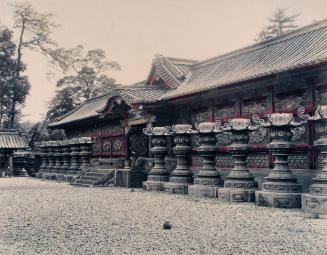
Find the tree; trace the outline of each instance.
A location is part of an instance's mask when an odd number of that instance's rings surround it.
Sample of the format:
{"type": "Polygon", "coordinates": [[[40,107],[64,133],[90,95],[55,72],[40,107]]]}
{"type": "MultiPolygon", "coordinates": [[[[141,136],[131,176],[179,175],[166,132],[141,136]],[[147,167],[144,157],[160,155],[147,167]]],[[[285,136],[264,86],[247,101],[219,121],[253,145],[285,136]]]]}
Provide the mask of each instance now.
{"type": "Polygon", "coordinates": [[[77,104],[75,103],[76,99],[74,98],[75,94],[72,88],[66,88],[57,92],[55,96],[51,101],[49,105],[49,107],[47,115],[47,119],[52,120],[58,117],[63,115],[77,107],[77,104]]]}
{"type": "Polygon", "coordinates": [[[57,26],[52,21],[53,14],[49,13],[38,13],[29,2],[13,4],[14,14],[14,27],[19,33],[16,51],[16,67],[14,71],[15,81],[13,85],[16,87],[11,95],[10,118],[10,128],[14,127],[16,112],[17,114],[17,104],[23,104],[30,87],[27,81],[26,77],[22,77],[21,74],[24,70],[22,63],[23,52],[24,48],[41,52],[46,55],[49,55],[50,48],[56,44],[51,38],[51,30],[57,26]]]}
{"type": "Polygon", "coordinates": [[[294,24],[295,20],[299,15],[299,14],[291,16],[286,15],[286,9],[277,8],[275,12],[271,18],[268,18],[269,24],[270,25],[265,26],[263,30],[259,33],[257,38],[256,39],[257,41],[261,41],[275,37],[280,35],[284,33],[297,27],[298,26],[294,24]]]}
{"type": "Polygon", "coordinates": [[[116,62],[107,60],[105,52],[101,49],[95,49],[85,52],[83,46],[79,45],[77,47],[69,49],[60,48],[56,49],[51,52],[51,62],[60,67],[64,74],[69,73],[69,74],[58,80],[57,85],[58,90],[56,95],[50,103],[47,116],[52,119],[65,113],[74,108],[86,100],[110,91],[115,86],[115,80],[109,77],[104,73],[110,70],[119,70],[121,66],[116,62]]]}
{"type": "MultiPolygon", "coordinates": [[[[14,122],[10,123],[12,121],[12,102],[15,101],[16,103],[23,104],[24,102],[30,86],[26,76],[17,75],[17,71],[21,72],[25,70],[25,67],[21,60],[18,64],[15,56],[16,46],[13,41],[12,36],[12,32],[7,28],[0,28],[0,128],[12,127],[14,122]]],[[[14,115],[19,110],[15,108],[14,115]]]]}

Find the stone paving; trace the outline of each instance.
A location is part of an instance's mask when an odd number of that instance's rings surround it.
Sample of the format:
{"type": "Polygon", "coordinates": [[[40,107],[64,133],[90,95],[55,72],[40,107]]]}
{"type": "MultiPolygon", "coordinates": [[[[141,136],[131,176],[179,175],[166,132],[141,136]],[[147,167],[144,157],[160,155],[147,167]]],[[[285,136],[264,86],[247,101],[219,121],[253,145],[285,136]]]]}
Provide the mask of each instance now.
{"type": "Polygon", "coordinates": [[[259,207],[249,204],[227,204],[213,199],[203,200],[192,199],[186,196],[160,193],[146,192],[137,189],[132,193],[130,189],[112,188],[77,188],[66,184],[29,178],[0,178],[0,254],[188,254],[310,254],[319,255],[327,254],[327,219],[314,219],[296,209],[288,210],[259,207]],[[170,221],[173,225],[171,230],[164,230],[162,226],[165,221],[170,221]]]}

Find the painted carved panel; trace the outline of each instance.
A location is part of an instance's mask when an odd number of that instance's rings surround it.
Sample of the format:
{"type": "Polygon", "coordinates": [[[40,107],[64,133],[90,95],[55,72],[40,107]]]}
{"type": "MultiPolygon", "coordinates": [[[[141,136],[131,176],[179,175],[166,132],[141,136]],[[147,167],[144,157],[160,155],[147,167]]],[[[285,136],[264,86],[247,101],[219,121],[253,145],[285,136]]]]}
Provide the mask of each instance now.
{"type": "Polygon", "coordinates": [[[112,152],[121,152],[122,148],[122,144],[121,137],[113,137],[112,140],[112,152]]]}
{"type": "Polygon", "coordinates": [[[107,154],[111,151],[110,150],[111,145],[110,140],[109,138],[106,138],[102,140],[102,152],[107,154]]]}
{"type": "Polygon", "coordinates": [[[222,105],[214,107],[214,116],[215,120],[221,119],[224,120],[235,117],[236,116],[239,114],[239,110],[237,106],[237,104],[229,104],[231,105],[226,105],[222,106],[222,105]]]}
{"type": "Polygon", "coordinates": [[[93,155],[99,155],[101,152],[101,140],[99,139],[95,139],[94,143],[93,144],[92,151],[93,155]]]}
{"type": "Polygon", "coordinates": [[[296,110],[301,107],[306,107],[307,103],[307,97],[306,93],[298,93],[294,95],[277,95],[275,99],[275,112],[288,112],[296,110]]]}
{"type": "Polygon", "coordinates": [[[261,116],[268,113],[268,107],[269,109],[267,98],[263,98],[259,100],[248,100],[244,101],[242,108],[242,116],[250,116],[257,115],[261,116]]]}
{"type": "Polygon", "coordinates": [[[209,109],[201,109],[203,110],[192,111],[191,118],[191,120],[192,124],[204,122],[206,122],[210,120],[210,115],[211,115],[209,111],[207,110],[209,109]]]}

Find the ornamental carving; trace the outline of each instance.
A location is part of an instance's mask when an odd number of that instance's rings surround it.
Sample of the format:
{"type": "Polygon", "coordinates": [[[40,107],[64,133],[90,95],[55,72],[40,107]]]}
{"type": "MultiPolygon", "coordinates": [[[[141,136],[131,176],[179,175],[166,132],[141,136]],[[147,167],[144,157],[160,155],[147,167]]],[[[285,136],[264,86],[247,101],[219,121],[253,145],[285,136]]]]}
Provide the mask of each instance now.
{"type": "Polygon", "coordinates": [[[191,119],[192,124],[197,123],[206,122],[210,119],[210,115],[208,111],[202,111],[200,112],[192,112],[191,119]]]}
{"type": "Polygon", "coordinates": [[[113,142],[112,147],[113,152],[117,152],[121,151],[122,147],[122,143],[120,139],[121,138],[114,138],[112,144],[113,142]]]}
{"type": "Polygon", "coordinates": [[[148,140],[146,136],[142,134],[133,134],[130,138],[130,146],[132,153],[133,153],[139,156],[147,154],[148,150],[148,140]]]}
{"type": "Polygon", "coordinates": [[[105,152],[109,152],[110,150],[110,145],[111,147],[110,140],[108,139],[104,139],[102,143],[102,151],[105,152]]]}
{"type": "Polygon", "coordinates": [[[215,120],[220,119],[227,119],[232,118],[236,116],[238,112],[236,105],[237,104],[232,104],[234,105],[220,106],[215,106],[214,110],[214,114],[215,120]]]}
{"type": "Polygon", "coordinates": [[[279,112],[292,110],[295,109],[306,106],[306,95],[304,94],[302,95],[296,95],[284,97],[276,97],[275,104],[275,112],[279,112]]]}
{"type": "Polygon", "coordinates": [[[98,138],[93,145],[92,149],[93,151],[93,153],[99,153],[100,151],[100,141],[98,138]]]}
{"type": "Polygon", "coordinates": [[[192,148],[195,148],[200,146],[200,142],[199,138],[200,140],[200,135],[198,134],[192,134],[191,138],[191,142],[192,148]]]}
{"type": "Polygon", "coordinates": [[[218,134],[216,136],[217,142],[217,146],[227,146],[231,144],[232,144],[233,140],[232,138],[232,134],[229,132],[224,132],[226,133],[218,134]]]}
{"type": "Polygon", "coordinates": [[[291,131],[293,135],[291,140],[294,142],[296,141],[300,141],[303,140],[304,136],[306,132],[306,128],[303,126],[299,126],[301,127],[296,127],[291,130],[291,131]]]}
{"type": "Polygon", "coordinates": [[[268,135],[268,129],[264,128],[260,128],[254,131],[250,134],[250,138],[249,143],[251,144],[255,144],[262,143],[266,141],[267,141],[268,135]]]}
{"type": "Polygon", "coordinates": [[[268,103],[266,99],[258,101],[251,101],[243,104],[242,111],[242,115],[247,116],[251,116],[255,114],[261,115],[267,113],[268,111],[268,103]]]}

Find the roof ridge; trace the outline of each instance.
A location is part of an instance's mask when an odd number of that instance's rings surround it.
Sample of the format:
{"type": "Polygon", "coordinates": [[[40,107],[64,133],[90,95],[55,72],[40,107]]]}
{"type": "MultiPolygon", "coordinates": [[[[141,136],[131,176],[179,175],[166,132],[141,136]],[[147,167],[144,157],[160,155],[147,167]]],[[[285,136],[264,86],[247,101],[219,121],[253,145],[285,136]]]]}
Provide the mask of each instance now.
{"type": "Polygon", "coordinates": [[[234,50],[212,58],[207,59],[197,63],[192,66],[194,68],[200,67],[214,63],[239,54],[242,53],[242,54],[248,52],[259,49],[260,48],[266,47],[268,45],[277,43],[291,38],[297,36],[301,34],[309,33],[310,32],[327,26],[327,19],[325,19],[320,21],[289,31],[286,32],[280,35],[270,39],[265,40],[234,50]]]}

